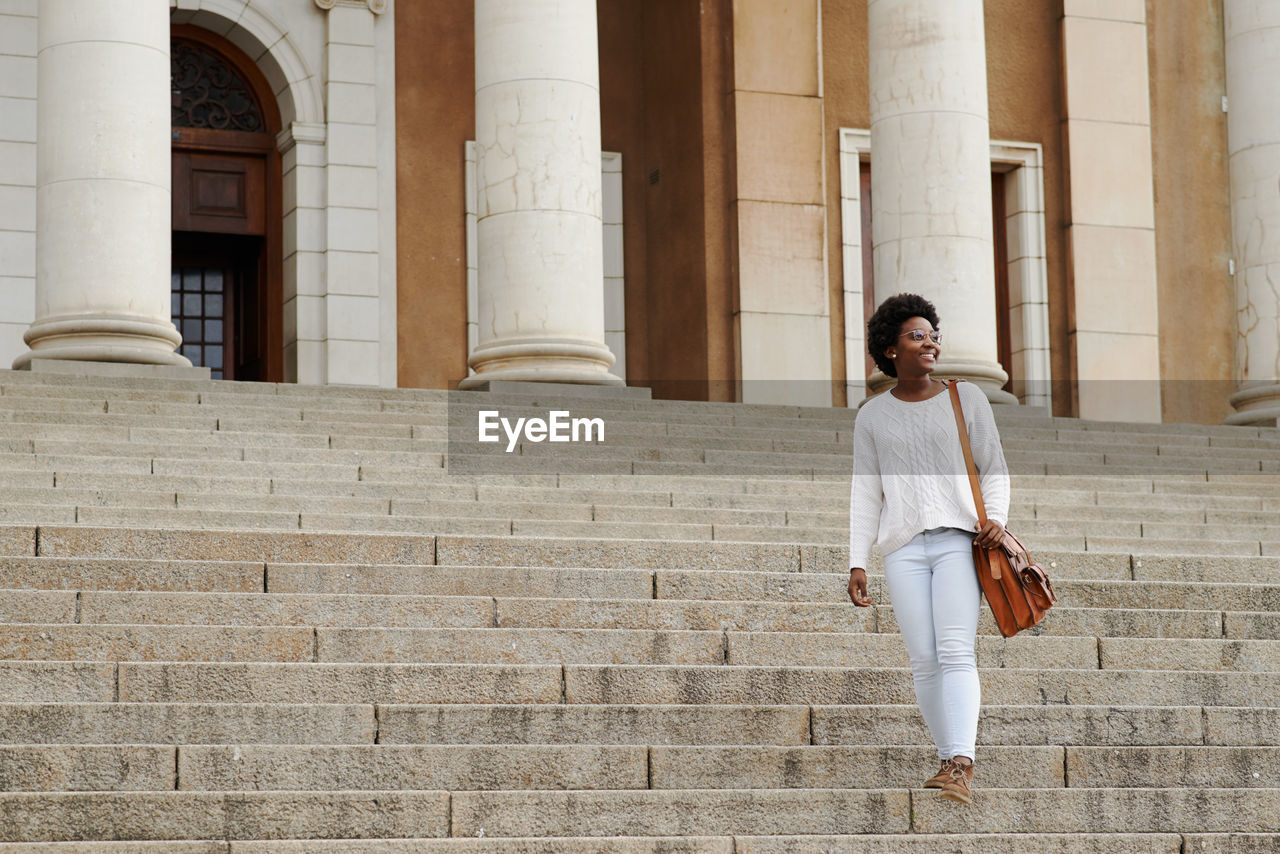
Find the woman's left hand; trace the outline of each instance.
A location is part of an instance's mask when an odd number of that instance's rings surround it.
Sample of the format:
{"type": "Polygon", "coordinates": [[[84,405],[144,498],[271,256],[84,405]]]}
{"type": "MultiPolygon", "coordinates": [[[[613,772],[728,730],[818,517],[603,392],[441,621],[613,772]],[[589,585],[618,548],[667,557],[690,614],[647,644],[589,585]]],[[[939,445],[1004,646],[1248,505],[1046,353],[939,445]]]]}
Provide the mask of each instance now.
{"type": "Polygon", "coordinates": [[[1000,543],[1003,537],[1004,529],[1001,524],[989,518],[985,525],[974,524],[978,532],[974,542],[981,547],[989,549],[997,547],[1000,543]]]}

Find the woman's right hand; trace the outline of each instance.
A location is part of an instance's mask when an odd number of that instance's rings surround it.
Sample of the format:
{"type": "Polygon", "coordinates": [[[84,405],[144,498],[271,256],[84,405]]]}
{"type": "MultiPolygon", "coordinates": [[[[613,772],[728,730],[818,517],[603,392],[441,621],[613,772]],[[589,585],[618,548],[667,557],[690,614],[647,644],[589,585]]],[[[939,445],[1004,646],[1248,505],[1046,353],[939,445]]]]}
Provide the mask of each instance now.
{"type": "Polygon", "coordinates": [[[851,568],[848,589],[849,596],[854,605],[861,607],[871,606],[872,602],[868,592],[866,571],[862,568],[851,568]]]}

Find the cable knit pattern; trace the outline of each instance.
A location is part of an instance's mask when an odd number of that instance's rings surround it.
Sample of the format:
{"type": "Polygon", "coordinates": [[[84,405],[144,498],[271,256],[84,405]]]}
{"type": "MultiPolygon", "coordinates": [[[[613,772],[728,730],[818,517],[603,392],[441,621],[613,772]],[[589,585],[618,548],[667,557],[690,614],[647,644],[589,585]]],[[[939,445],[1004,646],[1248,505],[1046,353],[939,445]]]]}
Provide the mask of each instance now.
{"type": "MultiPolygon", "coordinates": [[[[949,393],[944,392],[919,403],[902,401],[887,392],[864,403],[855,419],[854,456],[850,512],[850,567],[866,567],[873,541],[884,556],[901,547],[922,531],[946,526],[976,533],[977,517],[949,393]]],[[[960,382],[959,391],[987,516],[1005,526],[1007,520],[1010,490],[1009,474],[991,407],[982,390],[971,382],[960,382]]]]}

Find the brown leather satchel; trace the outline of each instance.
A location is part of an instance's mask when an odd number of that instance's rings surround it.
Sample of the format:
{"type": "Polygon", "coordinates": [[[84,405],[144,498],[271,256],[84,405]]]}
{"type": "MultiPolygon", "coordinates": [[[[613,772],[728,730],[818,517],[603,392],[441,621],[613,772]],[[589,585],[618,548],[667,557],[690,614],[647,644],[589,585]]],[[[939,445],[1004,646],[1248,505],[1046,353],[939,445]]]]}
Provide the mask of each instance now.
{"type": "MultiPolygon", "coordinates": [[[[974,561],[978,579],[1002,635],[1010,638],[1021,630],[1037,625],[1057,599],[1045,570],[1033,561],[1018,539],[1006,529],[1001,542],[996,548],[989,549],[973,544],[974,561]]],[[[959,380],[952,380],[948,385],[979,523],[985,527],[987,519],[977,472],[962,411],[958,387],[959,380]]]]}

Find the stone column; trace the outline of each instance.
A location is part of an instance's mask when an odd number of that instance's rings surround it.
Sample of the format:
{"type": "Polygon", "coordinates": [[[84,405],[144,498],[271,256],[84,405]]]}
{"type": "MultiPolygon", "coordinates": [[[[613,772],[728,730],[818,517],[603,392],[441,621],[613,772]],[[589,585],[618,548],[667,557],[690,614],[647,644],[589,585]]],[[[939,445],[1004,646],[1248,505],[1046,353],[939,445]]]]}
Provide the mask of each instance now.
{"type": "Polygon", "coordinates": [[[14,367],[25,367],[33,357],[190,366],[189,361],[173,352],[181,339],[170,320],[171,214],[169,4],[162,0],[61,0],[41,4],[38,23],[37,177],[37,272],[35,320],[23,337],[32,350],[15,360],[14,367]]]}
{"type": "MultiPolygon", "coordinates": [[[[869,0],[873,272],[877,303],[894,294],[914,291],[936,305],[945,335],[938,375],[963,377],[977,383],[993,402],[1016,403],[1016,398],[1000,389],[1009,377],[997,361],[994,258],[983,0],[869,0]]],[[[887,385],[884,376],[872,376],[872,387],[887,385]]]]}
{"type": "Polygon", "coordinates": [[[1276,424],[1280,413],[1280,189],[1280,97],[1274,83],[1280,75],[1280,5],[1270,0],[1225,0],[1228,153],[1237,311],[1236,376],[1239,386],[1229,400],[1237,411],[1225,420],[1230,424],[1276,424]]]}
{"type": "Polygon", "coordinates": [[[475,5],[478,291],[479,342],[469,362],[476,373],[459,384],[467,389],[492,380],[543,381],[617,385],[622,381],[608,372],[615,359],[604,344],[600,118],[596,0],[477,0],[475,5]]]}

